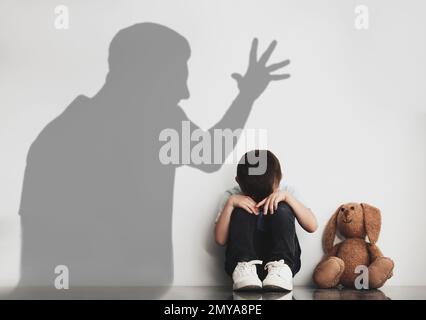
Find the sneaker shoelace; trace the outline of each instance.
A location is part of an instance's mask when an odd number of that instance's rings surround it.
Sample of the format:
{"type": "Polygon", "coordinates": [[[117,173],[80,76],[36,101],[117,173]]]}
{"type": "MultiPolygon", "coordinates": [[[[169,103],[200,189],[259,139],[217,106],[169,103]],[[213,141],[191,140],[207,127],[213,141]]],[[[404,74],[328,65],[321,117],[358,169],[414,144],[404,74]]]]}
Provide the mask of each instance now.
{"type": "Polygon", "coordinates": [[[237,267],[238,271],[242,274],[252,273],[256,273],[257,275],[255,265],[264,263],[260,260],[253,260],[251,261],[238,263],[237,267]]]}
{"type": "Polygon", "coordinates": [[[282,267],[286,264],[285,263],[283,259],[282,259],[278,261],[273,261],[269,262],[266,264],[264,269],[267,270],[268,270],[268,275],[276,275],[280,276],[280,272],[281,268],[282,267]]]}

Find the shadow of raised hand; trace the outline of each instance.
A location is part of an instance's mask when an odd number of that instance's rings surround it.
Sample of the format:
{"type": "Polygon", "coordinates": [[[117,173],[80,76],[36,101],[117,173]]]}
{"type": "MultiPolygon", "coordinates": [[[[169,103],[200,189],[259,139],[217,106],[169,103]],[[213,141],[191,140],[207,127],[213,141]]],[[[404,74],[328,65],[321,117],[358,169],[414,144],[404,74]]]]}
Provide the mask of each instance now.
{"type": "Polygon", "coordinates": [[[232,77],[237,81],[238,87],[241,93],[251,96],[253,99],[257,99],[263,92],[271,81],[276,81],[286,79],[290,77],[290,74],[270,74],[273,72],[286,66],[290,63],[289,59],[266,66],[269,59],[277,44],[277,41],[273,41],[262,55],[258,61],[257,59],[258,39],[254,38],[252,42],[249,59],[249,64],[246,72],[244,76],[233,72],[232,77]]]}

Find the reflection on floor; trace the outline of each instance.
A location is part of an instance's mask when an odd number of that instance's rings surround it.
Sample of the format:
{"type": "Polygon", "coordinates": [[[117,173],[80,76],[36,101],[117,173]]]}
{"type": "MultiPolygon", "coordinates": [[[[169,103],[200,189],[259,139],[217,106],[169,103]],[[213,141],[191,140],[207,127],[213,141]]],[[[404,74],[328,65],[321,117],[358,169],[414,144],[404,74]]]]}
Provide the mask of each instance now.
{"type": "Polygon", "coordinates": [[[145,299],[190,300],[301,300],[387,300],[391,299],[402,300],[407,299],[426,300],[426,286],[390,286],[382,288],[379,290],[363,290],[363,291],[347,289],[316,289],[312,287],[295,287],[293,291],[281,293],[277,292],[232,292],[231,287],[213,287],[209,286],[187,287],[181,287],[177,286],[168,288],[164,287],[114,287],[116,288],[105,287],[91,288],[87,287],[71,288],[68,290],[56,290],[49,288],[42,288],[38,287],[30,288],[22,288],[15,290],[0,289],[0,299],[145,299]]]}

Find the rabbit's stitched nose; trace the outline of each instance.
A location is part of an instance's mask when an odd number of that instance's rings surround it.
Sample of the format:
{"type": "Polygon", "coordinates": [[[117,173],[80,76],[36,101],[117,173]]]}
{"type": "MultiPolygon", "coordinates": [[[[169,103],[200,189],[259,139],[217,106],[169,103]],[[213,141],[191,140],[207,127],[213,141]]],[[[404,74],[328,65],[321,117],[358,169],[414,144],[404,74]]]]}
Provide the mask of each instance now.
{"type": "Polygon", "coordinates": [[[350,222],[351,220],[352,214],[349,210],[345,210],[343,213],[345,223],[346,222],[350,222]]]}

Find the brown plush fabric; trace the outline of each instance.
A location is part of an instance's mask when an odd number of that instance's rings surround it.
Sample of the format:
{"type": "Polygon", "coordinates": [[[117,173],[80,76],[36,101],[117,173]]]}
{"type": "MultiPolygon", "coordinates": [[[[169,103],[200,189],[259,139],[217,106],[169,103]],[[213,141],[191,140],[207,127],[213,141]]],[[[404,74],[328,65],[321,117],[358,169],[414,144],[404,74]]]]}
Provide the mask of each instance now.
{"type": "Polygon", "coordinates": [[[379,248],[375,245],[379,236],[381,225],[381,215],[380,210],[368,204],[348,203],[339,207],[329,220],[324,231],[323,240],[323,248],[326,255],[314,270],[313,279],[317,286],[321,288],[331,288],[341,284],[346,287],[355,287],[355,279],[360,275],[354,271],[358,265],[363,265],[368,267],[369,284],[369,289],[380,288],[393,274],[393,261],[389,258],[384,257],[379,248]],[[346,239],[337,245],[333,245],[336,233],[337,229],[346,239]],[[369,243],[364,240],[368,235],[369,243]]]}
{"type": "Polygon", "coordinates": [[[377,242],[379,235],[381,227],[381,215],[379,209],[376,208],[370,205],[363,203],[361,205],[363,209],[364,213],[364,219],[365,229],[370,242],[371,243],[373,244],[377,242]]]}

